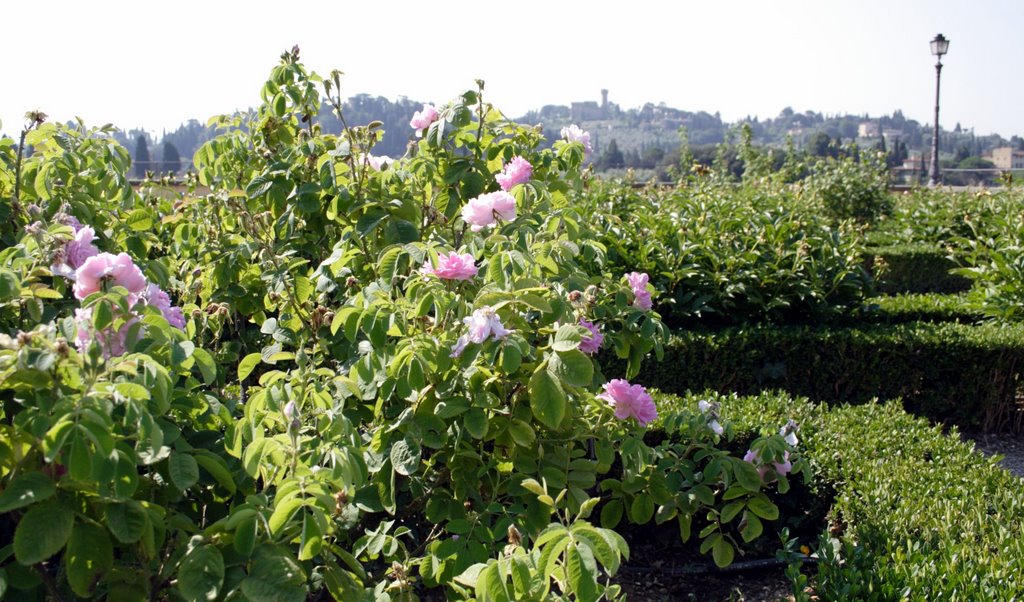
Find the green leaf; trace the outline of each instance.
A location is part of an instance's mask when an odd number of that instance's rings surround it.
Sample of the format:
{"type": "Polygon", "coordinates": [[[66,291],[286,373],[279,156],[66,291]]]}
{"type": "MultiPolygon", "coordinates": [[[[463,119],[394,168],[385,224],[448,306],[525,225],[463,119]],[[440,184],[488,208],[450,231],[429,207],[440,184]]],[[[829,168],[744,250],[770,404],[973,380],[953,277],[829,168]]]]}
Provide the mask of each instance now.
{"type": "Polygon", "coordinates": [[[768,497],[763,494],[758,494],[747,501],[747,508],[754,514],[766,520],[776,520],[779,516],[779,512],[778,507],[771,502],[768,497]]]}
{"type": "Polygon", "coordinates": [[[630,519],[637,524],[645,524],[650,521],[654,514],[655,508],[655,504],[651,496],[642,493],[635,496],[630,506],[630,519]]]}
{"type": "Polygon", "coordinates": [[[320,551],[324,543],[324,534],[314,516],[313,512],[307,510],[303,515],[302,528],[300,544],[297,558],[301,561],[307,561],[315,557],[320,551]]]}
{"type": "Polygon", "coordinates": [[[734,458],[732,463],[735,476],[739,484],[750,491],[759,491],[763,483],[762,479],[756,468],[750,463],[738,458],[734,458]]]}
{"type": "Polygon", "coordinates": [[[233,547],[240,555],[247,558],[251,556],[255,547],[258,525],[256,518],[255,516],[242,520],[237,526],[234,533],[233,547]]]}
{"type": "Polygon", "coordinates": [[[568,581],[573,592],[579,602],[593,602],[598,599],[597,584],[596,580],[597,576],[593,570],[585,560],[577,544],[569,544],[566,553],[566,569],[568,581]]]}
{"type": "Polygon", "coordinates": [[[578,542],[585,544],[591,551],[596,560],[604,567],[609,575],[614,575],[618,570],[620,563],[619,555],[612,545],[601,532],[586,522],[576,522],[570,530],[578,542]]]}
{"type": "Polygon", "coordinates": [[[261,353],[250,353],[242,359],[238,366],[238,380],[243,381],[253,370],[259,363],[261,359],[261,353]]]}
{"type": "Polygon", "coordinates": [[[13,271],[4,268],[0,268],[0,301],[5,301],[16,298],[20,295],[20,281],[13,271]]]}
{"type": "Polygon", "coordinates": [[[565,416],[567,409],[567,403],[564,393],[560,384],[549,372],[545,363],[542,363],[534,372],[529,382],[528,389],[530,396],[530,405],[534,415],[540,422],[553,429],[557,429],[565,416]]]}
{"type": "Polygon", "coordinates": [[[481,439],[486,436],[488,429],[489,423],[486,411],[482,408],[476,407],[472,407],[466,413],[463,419],[463,423],[467,431],[476,439],[481,439]]]}
{"type": "Polygon", "coordinates": [[[13,546],[16,559],[23,565],[33,565],[49,558],[58,552],[64,547],[71,535],[74,522],[74,512],[58,504],[55,499],[33,506],[22,516],[15,529],[13,546]]]}
{"type": "Polygon", "coordinates": [[[281,531],[298,509],[304,505],[305,501],[303,498],[297,496],[291,497],[276,505],[268,521],[268,525],[273,536],[279,535],[281,531]]]}
{"type": "Polygon", "coordinates": [[[621,520],[624,510],[621,500],[614,499],[605,504],[600,513],[600,522],[603,528],[615,528],[621,520]]]}
{"type": "Polygon", "coordinates": [[[732,563],[734,556],[734,549],[730,542],[725,537],[719,537],[713,546],[712,553],[715,564],[720,568],[724,568],[732,563]]]}
{"type": "Polygon", "coordinates": [[[396,441],[392,446],[390,453],[392,464],[396,472],[404,476],[408,476],[415,473],[418,469],[421,456],[421,446],[415,441],[407,438],[396,441]]]}
{"type": "Polygon", "coordinates": [[[184,491],[196,484],[199,479],[198,465],[196,459],[188,453],[176,451],[171,454],[168,460],[170,477],[175,486],[180,490],[184,491]]]}
{"type": "Polygon", "coordinates": [[[726,523],[731,522],[739,513],[744,508],[744,503],[740,501],[735,501],[728,504],[722,509],[721,516],[721,522],[726,523]]]}
{"type": "Polygon", "coordinates": [[[113,548],[108,532],[97,526],[84,523],[76,523],[73,528],[64,556],[64,560],[68,582],[75,594],[81,597],[90,597],[100,578],[113,567],[113,548]]]}
{"type": "Polygon", "coordinates": [[[552,354],[549,361],[549,371],[563,382],[572,386],[583,387],[590,385],[593,378],[593,362],[584,354],[578,350],[574,349],[569,351],[552,354]]]}
{"type": "Polygon", "coordinates": [[[109,530],[117,540],[123,543],[133,543],[138,541],[142,536],[148,522],[148,518],[145,510],[137,500],[129,500],[122,503],[108,504],[105,509],[105,515],[109,530]]]}
{"type": "Polygon", "coordinates": [[[216,600],[223,585],[225,569],[222,555],[218,549],[210,545],[199,545],[191,550],[182,560],[178,570],[178,588],[184,598],[190,602],[195,601],[211,601],[216,600]]]}
{"type": "Polygon", "coordinates": [[[104,298],[94,305],[94,311],[92,317],[92,325],[97,332],[101,331],[111,324],[113,320],[113,315],[111,303],[104,298]]]}
{"type": "Polygon", "coordinates": [[[763,524],[757,516],[751,513],[745,513],[740,525],[740,533],[744,541],[748,543],[759,537],[763,531],[763,524]]]}
{"type": "Polygon", "coordinates": [[[257,559],[252,563],[248,576],[240,584],[242,593],[252,602],[306,602],[306,589],[304,585],[307,576],[292,555],[277,550],[269,551],[264,548],[257,553],[257,559]]]}
{"type": "Polygon", "coordinates": [[[212,476],[218,483],[222,487],[230,493],[235,493],[236,487],[230,470],[224,459],[206,450],[195,450],[194,457],[197,463],[212,476]]]}
{"type": "Polygon", "coordinates": [[[522,420],[514,419],[509,423],[509,433],[517,445],[524,447],[529,447],[533,445],[536,439],[536,434],[532,426],[528,423],[522,420]]]}
{"type": "Polygon", "coordinates": [[[196,348],[193,353],[196,363],[204,380],[204,384],[210,384],[217,378],[217,365],[212,355],[206,350],[202,348],[196,348]]]}
{"type": "Polygon", "coordinates": [[[557,352],[565,352],[577,349],[582,339],[581,327],[574,324],[561,325],[556,333],[552,345],[552,349],[557,352]]]}
{"type": "Polygon", "coordinates": [[[0,513],[4,513],[45,500],[54,495],[56,487],[52,479],[40,472],[28,472],[20,475],[9,484],[0,495],[0,513]]]}

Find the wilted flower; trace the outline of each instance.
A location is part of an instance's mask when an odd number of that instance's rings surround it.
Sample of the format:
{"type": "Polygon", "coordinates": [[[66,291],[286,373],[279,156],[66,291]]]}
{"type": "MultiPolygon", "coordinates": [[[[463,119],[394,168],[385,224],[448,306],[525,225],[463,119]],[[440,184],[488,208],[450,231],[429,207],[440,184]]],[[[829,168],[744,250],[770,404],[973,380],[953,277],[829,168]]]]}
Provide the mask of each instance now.
{"type": "Polygon", "coordinates": [[[641,385],[631,385],[628,381],[621,379],[614,379],[603,386],[604,392],[595,397],[605,400],[613,407],[615,417],[622,420],[633,416],[641,426],[645,426],[657,418],[657,410],[652,398],[641,385]]]}
{"type": "Polygon", "coordinates": [[[562,128],[560,133],[562,138],[563,138],[569,142],[578,142],[583,144],[586,154],[590,154],[593,152],[590,141],[590,136],[589,132],[584,131],[575,124],[570,125],[562,128]]]}
{"type": "Polygon", "coordinates": [[[410,121],[410,126],[417,131],[417,137],[422,136],[422,130],[430,126],[433,122],[437,120],[439,116],[437,109],[432,105],[424,104],[422,111],[416,111],[413,117],[410,121]]]}
{"type": "Polygon", "coordinates": [[[495,178],[503,190],[508,191],[516,185],[529,181],[532,175],[532,167],[530,163],[520,156],[516,156],[504,166],[502,172],[496,175],[495,178]]]}
{"type": "Polygon", "coordinates": [[[779,434],[784,437],[786,443],[792,447],[796,447],[799,441],[796,435],[796,431],[798,430],[798,425],[794,420],[790,419],[780,430],[779,434]]]}
{"type": "Polygon", "coordinates": [[[125,287],[130,293],[136,294],[141,293],[147,284],[144,276],[128,254],[123,252],[117,255],[102,253],[87,258],[75,273],[74,296],[81,300],[100,290],[102,283],[109,280],[113,285],[125,287]]]}
{"type": "Polygon", "coordinates": [[[472,254],[460,254],[453,251],[447,254],[443,253],[439,254],[436,268],[425,263],[419,271],[425,276],[434,276],[441,279],[450,280],[470,280],[479,273],[472,254]]]}
{"type": "Polygon", "coordinates": [[[634,295],[633,306],[644,311],[650,310],[652,306],[652,299],[647,287],[649,280],[649,276],[645,273],[632,272],[626,276],[628,283],[631,288],[634,295]]]}
{"type": "Polygon", "coordinates": [[[463,319],[463,323],[468,327],[468,333],[461,336],[452,350],[451,357],[458,357],[469,343],[482,343],[489,338],[496,340],[504,339],[512,332],[504,327],[499,317],[493,308],[488,306],[475,310],[472,315],[463,319]]]}
{"type": "Polygon", "coordinates": [[[498,219],[509,221],[514,220],[516,216],[515,198],[503,190],[491,193],[485,193],[469,201],[462,209],[462,219],[470,225],[472,231],[477,232],[485,228],[497,224],[498,219]]]}
{"type": "Polygon", "coordinates": [[[707,424],[710,429],[718,436],[722,436],[724,432],[724,427],[719,423],[717,419],[710,419],[707,424]]]}
{"type": "Polygon", "coordinates": [[[590,355],[595,353],[599,350],[603,343],[604,338],[599,329],[595,324],[581,318],[579,322],[581,326],[585,327],[591,332],[591,336],[583,336],[579,345],[579,350],[584,353],[590,355]]]}

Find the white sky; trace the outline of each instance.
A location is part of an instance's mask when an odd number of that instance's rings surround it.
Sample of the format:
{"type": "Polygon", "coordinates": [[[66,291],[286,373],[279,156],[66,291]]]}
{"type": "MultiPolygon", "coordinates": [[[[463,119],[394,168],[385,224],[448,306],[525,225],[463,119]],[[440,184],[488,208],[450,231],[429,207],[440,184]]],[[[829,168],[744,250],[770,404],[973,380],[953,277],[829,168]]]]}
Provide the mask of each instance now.
{"type": "Polygon", "coordinates": [[[361,93],[444,103],[484,78],[487,98],[511,117],[546,104],[567,104],[575,100],[599,100],[601,87],[624,109],[660,102],[679,109],[717,111],[729,122],[750,115],[774,118],[786,105],[802,111],[882,115],[901,108],[906,116],[929,124],[933,118],[935,70],[928,43],[939,31],[952,41],[942,74],[941,121],[946,129],[958,122],[980,134],[1024,135],[1024,0],[805,0],[631,0],[627,2],[560,0],[421,0],[301,2],[228,1],[0,0],[0,37],[5,53],[0,65],[0,116],[2,131],[12,136],[22,125],[24,111],[39,108],[62,122],[79,114],[90,126],[111,122],[123,128],[172,129],[189,118],[201,119],[257,104],[262,83],[282,52],[298,43],[305,65],[324,75],[334,68],[344,71],[344,96],[361,93]]]}

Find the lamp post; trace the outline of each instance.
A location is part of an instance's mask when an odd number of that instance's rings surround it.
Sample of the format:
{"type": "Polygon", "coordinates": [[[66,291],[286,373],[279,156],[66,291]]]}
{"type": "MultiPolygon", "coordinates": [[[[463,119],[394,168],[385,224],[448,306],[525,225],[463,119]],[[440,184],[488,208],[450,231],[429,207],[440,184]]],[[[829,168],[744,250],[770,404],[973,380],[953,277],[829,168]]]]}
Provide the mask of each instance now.
{"type": "Polygon", "coordinates": [[[948,52],[949,41],[940,33],[930,43],[931,49],[931,53],[937,57],[936,72],[935,116],[932,145],[931,163],[929,171],[929,186],[933,187],[938,185],[940,181],[939,156],[939,99],[940,81],[942,65],[941,60],[942,56],[948,52]]]}

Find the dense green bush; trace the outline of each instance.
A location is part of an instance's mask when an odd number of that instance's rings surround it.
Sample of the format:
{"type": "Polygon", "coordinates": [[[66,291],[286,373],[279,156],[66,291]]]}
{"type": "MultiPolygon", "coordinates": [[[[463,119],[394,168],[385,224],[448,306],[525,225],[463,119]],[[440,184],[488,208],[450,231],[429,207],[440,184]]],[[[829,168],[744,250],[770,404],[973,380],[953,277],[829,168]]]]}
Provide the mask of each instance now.
{"type": "Polygon", "coordinates": [[[866,266],[874,278],[874,283],[877,291],[888,294],[909,293],[954,293],[968,290],[972,284],[967,277],[950,272],[958,266],[949,256],[950,249],[929,243],[910,243],[883,247],[869,247],[865,249],[866,266]]]}
{"type": "Polygon", "coordinates": [[[607,262],[623,270],[647,271],[658,289],[666,291],[659,309],[672,324],[809,321],[844,312],[860,304],[870,282],[860,264],[859,236],[845,225],[834,228],[808,209],[800,207],[786,188],[731,184],[713,176],[696,178],[690,185],[670,190],[636,189],[622,183],[595,183],[577,203],[589,215],[607,252],[607,262]]]}
{"type": "Polygon", "coordinates": [[[955,270],[956,274],[971,279],[974,283],[968,300],[986,314],[999,319],[1019,322],[1024,320],[1024,205],[1019,203],[1004,207],[1000,215],[990,218],[984,229],[976,226],[971,236],[959,239],[961,262],[965,267],[955,270]]]}
{"type": "Polygon", "coordinates": [[[822,158],[812,165],[809,176],[801,183],[803,201],[818,208],[825,215],[837,223],[846,220],[852,220],[864,224],[876,222],[890,211],[892,202],[888,191],[889,181],[887,168],[882,155],[869,152],[857,152],[855,148],[844,147],[844,151],[837,157],[822,158]]]}
{"type": "MultiPolygon", "coordinates": [[[[863,403],[875,398],[891,399],[902,398],[907,410],[936,421],[989,430],[1021,429],[1021,415],[1017,410],[1017,398],[1024,369],[1024,328],[992,324],[912,323],[833,327],[785,326],[757,326],[708,332],[678,331],[665,350],[665,361],[644,367],[640,376],[646,383],[668,392],[709,389],[747,394],[777,388],[818,401],[863,403]]],[[[611,361],[604,371],[612,375],[621,371],[621,365],[611,361]]]]}
{"type": "Polygon", "coordinates": [[[880,323],[893,324],[907,322],[957,322],[967,324],[976,324],[986,320],[984,314],[968,305],[965,294],[956,295],[932,293],[922,294],[902,294],[881,296],[870,298],[854,319],[869,323],[880,323]]]}
{"type": "MultiPolygon", "coordinates": [[[[790,418],[798,420],[805,461],[814,475],[814,490],[834,503],[816,551],[819,561],[811,586],[820,600],[1018,600],[1024,593],[1024,495],[1019,480],[957,439],[955,430],[947,436],[941,430],[905,413],[896,403],[827,407],[771,393],[754,397],[704,395],[720,401],[723,415],[737,431],[762,432],[767,424],[790,418]]],[[[659,398],[659,404],[670,417],[673,407],[689,408],[695,403],[695,395],[685,399],[659,398]]]]}

